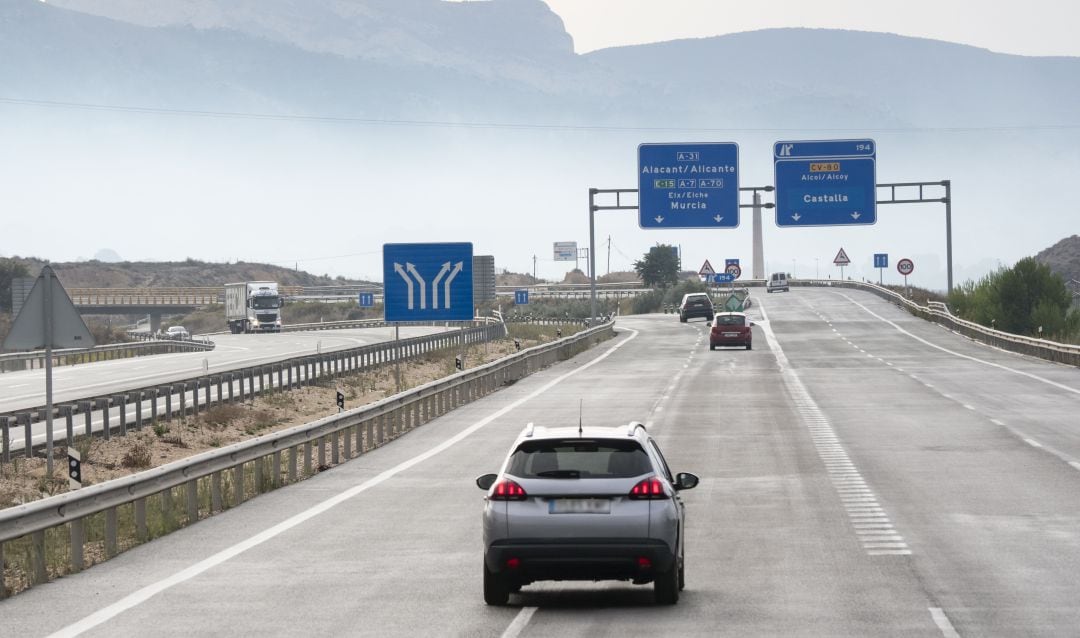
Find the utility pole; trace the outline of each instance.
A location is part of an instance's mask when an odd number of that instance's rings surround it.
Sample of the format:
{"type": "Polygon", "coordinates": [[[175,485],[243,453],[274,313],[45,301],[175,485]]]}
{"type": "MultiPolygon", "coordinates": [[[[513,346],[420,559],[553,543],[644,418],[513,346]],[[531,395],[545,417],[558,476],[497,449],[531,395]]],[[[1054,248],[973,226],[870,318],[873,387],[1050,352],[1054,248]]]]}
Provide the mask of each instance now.
{"type": "Polygon", "coordinates": [[[533,266],[534,264],[533,272],[534,284],[537,280],[537,257],[534,253],[533,258],[533,266]]]}
{"type": "Polygon", "coordinates": [[[611,237],[609,234],[608,238],[607,255],[607,265],[606,274],[610,274],[610,263],[611,241],[611,237]]]}

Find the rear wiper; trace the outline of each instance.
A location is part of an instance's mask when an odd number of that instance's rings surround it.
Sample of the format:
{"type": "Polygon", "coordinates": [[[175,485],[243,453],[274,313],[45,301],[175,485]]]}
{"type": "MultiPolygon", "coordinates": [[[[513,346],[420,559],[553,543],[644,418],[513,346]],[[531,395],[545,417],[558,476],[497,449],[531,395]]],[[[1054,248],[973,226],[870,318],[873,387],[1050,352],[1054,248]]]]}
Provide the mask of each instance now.
{"type": "Polygon", "coordinates": [[[580,478],[580,470],[550,470],[548,471],[543,471],[536,474],[536,476],[544,478],[580,478]]]}

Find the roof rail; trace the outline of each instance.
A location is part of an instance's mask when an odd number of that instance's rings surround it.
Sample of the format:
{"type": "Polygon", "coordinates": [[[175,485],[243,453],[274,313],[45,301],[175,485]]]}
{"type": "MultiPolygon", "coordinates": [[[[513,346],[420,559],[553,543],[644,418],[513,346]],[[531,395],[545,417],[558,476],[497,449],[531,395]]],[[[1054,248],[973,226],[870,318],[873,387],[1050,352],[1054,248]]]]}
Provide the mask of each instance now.
{"type": "Polygon", "coordinates": [[[647,431],[645,426],[643,423],[636,421],[631,421],[627,427],[627,436],[631,437],[635,436],[637,428],[640,428],[647,431]]]}
{"type": "Polygon", "coordinates": [[[532,437],[534,433],[535,428],[533,422],[529,422],[525,427],[524,436],[527,437],[532,437]]]}

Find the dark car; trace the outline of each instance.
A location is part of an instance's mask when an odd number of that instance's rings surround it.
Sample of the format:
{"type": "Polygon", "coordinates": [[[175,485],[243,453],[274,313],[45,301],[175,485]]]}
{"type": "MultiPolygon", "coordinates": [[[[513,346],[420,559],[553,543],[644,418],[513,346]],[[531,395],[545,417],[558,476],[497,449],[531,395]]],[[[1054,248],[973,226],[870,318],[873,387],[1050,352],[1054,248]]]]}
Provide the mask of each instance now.
{"type": "Polygon", "coordinates": [[[695,317],[700,317],[708,319],[712,319],[714,310],[712,300],[707,293],[689,293],[685,294],[679,307],[679,317],[681,322],[687,322],[688,319],[695,317]]]}
{"type": "Polygon", "coordinates": [[[736,312],[723,312],[715,315],[709,337],[710,345],[710,350],[714,350],[718,347],[725,346],[741,346],[748,350],[752,349],[752,330],[753,322],[749,321],[744,313],[736,312]]]}

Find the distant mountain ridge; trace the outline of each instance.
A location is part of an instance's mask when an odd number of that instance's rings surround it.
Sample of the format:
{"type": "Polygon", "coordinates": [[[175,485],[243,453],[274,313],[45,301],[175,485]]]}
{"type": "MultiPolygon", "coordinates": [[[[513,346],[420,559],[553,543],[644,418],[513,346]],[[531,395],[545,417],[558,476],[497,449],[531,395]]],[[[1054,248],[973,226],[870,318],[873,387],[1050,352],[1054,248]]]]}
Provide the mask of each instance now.
{"type": "MultiPolygon", "coordinates": [[[[1035,260],[1049,267],[1052,271],[1061,276],[1068,283],[1072,281],[1080,281],[1080,235],[1072,235],[1039,252],[1034,256],[1035,260]]],[[[1073,289],[1080,289],[1074,284],[1073,289]]]]}
{"type": "Polygon", "coordinates": [[[814,29],[778,29],[608,49],[577,56],[560,18],[539,0],[492,0],[485,2],[446,2],[436,0],[190,0],[148,4],[139,0],[10,0],[0,5],[0,81],[6,98],[53,99],[151,107],[255,108],[289,113],[366,115],[471,119],[500,116],[511,121],[629,125],[676,119],[687,126],[843,127],[1080,125],[1080,58],[1042,58],[1007,55],[958,44],[878,33],[814,29]]]}

